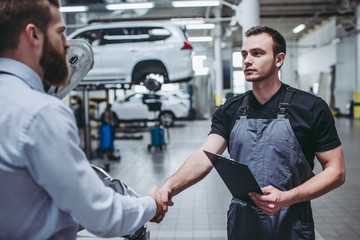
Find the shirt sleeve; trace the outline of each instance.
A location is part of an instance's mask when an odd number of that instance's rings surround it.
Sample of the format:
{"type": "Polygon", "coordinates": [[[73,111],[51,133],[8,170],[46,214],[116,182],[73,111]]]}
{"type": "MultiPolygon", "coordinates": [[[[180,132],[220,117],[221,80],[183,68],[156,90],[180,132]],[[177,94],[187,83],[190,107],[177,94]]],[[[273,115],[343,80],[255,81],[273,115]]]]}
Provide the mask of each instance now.
{"type": "Polygon", "coordinates": [[[240,95],[228,99],[225,103],[218,108],[213,115],[212,120],[212,122],[210,134],[217,134],[224,138],[227,142],[229,142],[230,134],[233,127],[236,121],[239,117],[240,112],[239,111],[239,104],[241,104],[244,95],[240,95]]]}
{"type": "Polygon", "coordinates": [[[50,196],[58,207],[63,211],[69,213],[73,216],[89,231],[97,235],[105,237],[111,237],[127,235],[133,233],[153,217],[156,211],[156,206],[155,202],[151,197],[131,198],[120,195],[104,185],[102,181],[91,167],[83,151],[79,146],[80,141],[78,136],[78,132],[73,114],[68,107],[62,104],[52,104],[47,106],[39,112],[35,116],[28,125],[27,133],[24,137],[23,142],[23,150],[26,157],[25,162],[33,178],[50,196]]]}
{"type": "Polygon", "coordinates": [[[337,133],[335,122],[334,118],[326,102],[322,98],[317,98],[316,103],[315,101],[314,108],[316,105],[316,111],[314,110],[311,112],[316,112],[316,114],[313,114],[314,118],[313,120],[312,135],[311,139],[313,139],[314,148],[315,152],[322,152],[326,151],[331,150],[341,145],[341,142],[337,133]]]}
{"type": "Polygon", "coordinates": [[[224,108],[224,104],[217,109],[213,115],[212,120],[211,130],[209,134],[215,134],[219,135],[228,141],[229,135],[229,134],[226,127],[227,125],[225,119],[226,118],[224,108]]]}

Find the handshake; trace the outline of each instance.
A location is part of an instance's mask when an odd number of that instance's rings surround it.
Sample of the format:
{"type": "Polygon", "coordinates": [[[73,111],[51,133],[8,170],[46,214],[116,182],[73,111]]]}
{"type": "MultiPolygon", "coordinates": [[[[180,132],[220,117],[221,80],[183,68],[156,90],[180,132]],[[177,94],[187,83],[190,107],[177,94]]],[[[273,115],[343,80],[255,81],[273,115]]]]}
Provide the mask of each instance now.
{"type": "Polygon", "coordinates": [[[174,204],[171,200],[171,190],[163,185],[159,188],[158,189],[155,185],[150,191],[147,195],[151,197],[155,200],[157,207],[156,213],[154,217],[149,221],[159,223],[162,221],[165,216],[165,215],[168,210],[168,206],[173,206],[174,204]]]}

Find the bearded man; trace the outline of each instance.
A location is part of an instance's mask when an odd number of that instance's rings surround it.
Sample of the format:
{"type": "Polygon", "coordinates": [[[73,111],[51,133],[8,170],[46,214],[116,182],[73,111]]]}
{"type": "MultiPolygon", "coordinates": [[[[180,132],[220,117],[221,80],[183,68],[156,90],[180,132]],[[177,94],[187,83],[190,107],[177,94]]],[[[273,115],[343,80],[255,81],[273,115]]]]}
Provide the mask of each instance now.
{"type": "Polygon", "coordinates": [[[160,212],[162,198],[155,188],[149,192],[149,196],[135,199],[127,198],[106,187],[91,167],[79,144],[75,117],[70,108],[57,98],[46,94],[44,86],[61,86],[66,83],[69,71],[66,59],[67,50],[71,47],[64,34],[65,28],[59,9],[59,0],[0,0],[0,104],[2,108],[0,119],[0,239],[75,239],[79,223],[89,231],[97,235],[107,237],[131,234],[160,212]]]}

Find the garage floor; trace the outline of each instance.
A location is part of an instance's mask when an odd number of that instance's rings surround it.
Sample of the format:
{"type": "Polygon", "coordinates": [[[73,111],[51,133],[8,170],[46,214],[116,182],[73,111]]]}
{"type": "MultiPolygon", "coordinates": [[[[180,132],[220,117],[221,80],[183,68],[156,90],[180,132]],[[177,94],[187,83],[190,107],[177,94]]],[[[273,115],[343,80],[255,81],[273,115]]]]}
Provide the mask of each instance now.
{"type": "MultiPolygon", "coordinates": [[[[143,139],[133,140],[115,140],[116,148],[120,149],[121,158],[120,162],[111,162],[110,173],[114,178],[118,178],[126,183],[141,195],[145,195],[153,185],[160,186],[166,178],[175,172],[181,165],[187,156],[199,147],[208,134],[210,127],[210,120],[176,122],[176,126],[170,129],[170,142],[162,152],[153,148],[149,154],[147,147],[150,142],[149,128],[142,128],[134,135],[143,139]]],[[[151,235],[151,239],[198,240],[202,239],[222,240],[226,239],[226,214],[231,197],[226,187],[216,172],[212,171],[206,178],[196,185],[186,190],[173,198],[174,204],[161,224],[150,223],[147,225],[151,235]]],[[[316,235],[318,240],[351,240],[360,239],[360,185],[360,120],[354,120],[339,118],[336,122],[343,145],[347,169],[347,176],[346,183],[340,188],[324,196],[312,201],[316,228],[316,235]]],[[[118,132],[117,137],[131,137],[130,133],[118,132]]],[[[315,172],[319,172],[319,165],[315,165],[315,172]]],[[[102,161],[93,161],[101,165],[102,161]]]]}

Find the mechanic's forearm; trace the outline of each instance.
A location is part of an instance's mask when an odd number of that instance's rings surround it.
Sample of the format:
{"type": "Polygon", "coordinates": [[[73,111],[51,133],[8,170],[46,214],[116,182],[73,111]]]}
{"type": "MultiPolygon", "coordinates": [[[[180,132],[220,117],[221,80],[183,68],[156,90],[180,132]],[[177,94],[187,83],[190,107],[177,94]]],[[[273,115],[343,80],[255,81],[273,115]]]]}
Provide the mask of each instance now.
{"type": "Polygon", "coordinates": [[[289,206],[297,203],[311,200],[321,196],[340,186],[344,183],[345,179],[345,168],[338,168],[335,166],[330,166],[325,169],[321,172],[301,185],[287,192],[289,206]]]}
{"type": "Polygon", "coordinates": [[[227,143],[225,139],[219,135],[215,134],[209,134],[205,141],[199,149],[195,152],[189,156],[177,172],[167,179],[161,188],[166,188],[171,198],[185,189],[195,184],[204,178],[212,170],[213,166],[203,150],[206,150],[210,152],[222,154],[227,147],[227,143]]]}
{"type": "Polygon", "coordinates": [[[177,172],[171,176],[164,182],[163,186],[169,188],[171,192],[171,197],[172,197],[183,191],[185,189],[195,184],[204,178],[212,169],[212,165],[210,161],[206,159],[206,155],[201,151],[203,150],[198,150],[187,158],[183,165],[179,168],[177,172]]]}
{"type": "Polygon", "coordinates": [[[306,201],[314,199],[323,195],[340,186],[344,183],[345,175],[346,174],[336,169],[327,168],[322,172],[312,178],[303,184],[289,191],[289,194],[291,198],[291,205],[297,203],[306,201]]]}

